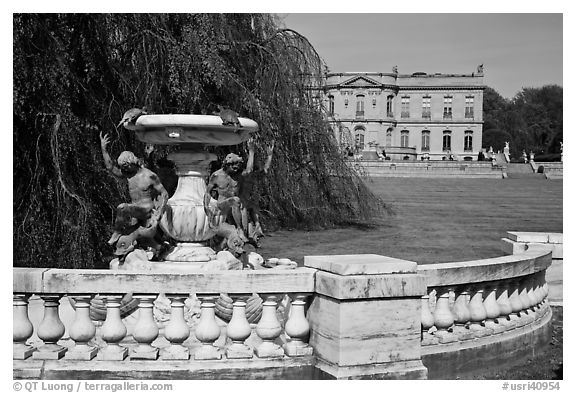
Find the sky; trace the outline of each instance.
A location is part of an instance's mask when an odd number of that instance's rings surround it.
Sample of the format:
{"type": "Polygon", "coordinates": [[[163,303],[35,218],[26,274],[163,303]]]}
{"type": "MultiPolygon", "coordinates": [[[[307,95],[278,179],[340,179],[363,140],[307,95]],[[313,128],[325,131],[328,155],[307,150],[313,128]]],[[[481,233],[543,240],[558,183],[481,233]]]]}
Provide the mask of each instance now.
{"type": "Polygon", "coordinates": [[[524,87],[540,87],[547,84],[563,85],[563,15],[558,13],[507,14],[487,13],[435,14],[379,13],[347,13],[327,14],[286,13],[279,14],[287,28],[293,29],[306,37],[325,61],[331,72],[353,72],[357,71],[390,72],[396,64],[400,73],[424,72],[429,73],[473,73],[479,64],[484,64],[485,84],[493,88],[506,98],[511,98],[524,87]]]}

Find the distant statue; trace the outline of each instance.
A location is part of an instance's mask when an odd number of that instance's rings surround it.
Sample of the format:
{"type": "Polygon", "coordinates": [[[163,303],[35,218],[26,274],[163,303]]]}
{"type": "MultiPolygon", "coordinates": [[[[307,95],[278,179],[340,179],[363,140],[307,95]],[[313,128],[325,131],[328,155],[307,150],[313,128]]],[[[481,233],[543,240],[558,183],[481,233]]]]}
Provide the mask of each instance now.
{"type": "Polygon", "coordinates": [[[526,153],[524,149],[522,152],[522,158],[524,162],[524,163],[528,163],[528,158],[526,153]]]}
{"type": "Polygon", "coordinates": [[[510,162],[509,151],[509,143],[507,140],[505,143],[505,148],[504,146],[503,152],[506,162],[508,163],[510,162]]]}
{"type": "Polygon", "coordinates": [[[396,74],[398,73],[398,67],[396,64],[394,67],[393,65],[392,72],[396,74]]]}
{"type": "Polygon", "coordinates": [[[534,153],[531,151],[530,150],[529,157],[530,162],[534,162],[534,153]]]}
{"type": "Polygon", "coordinates": [[[483,74],[483,64],[479,64],[481,65],[478,65],[477,69],[477,73],[479,74],[483,74]]]}
{"type": "Polygon", "coordinates": [[[101,148],[106,168],[112,174],[118,178],[127,180],[131,203],[123,203],[118,206],[113,235],[108,242],[111,245],[116,245],[116,255],[127,255],[138,243],[142,246],[151,245],[158,253],[160,246],[154,239],[158,223],[167,206],[168,194],[156,174],[150,170],[142,166],[139,159],[130,151],[123,151],[117,159],[117,166],[113,161],[106,149],[110,141],[108,136],[100,134],[101,148]]]}

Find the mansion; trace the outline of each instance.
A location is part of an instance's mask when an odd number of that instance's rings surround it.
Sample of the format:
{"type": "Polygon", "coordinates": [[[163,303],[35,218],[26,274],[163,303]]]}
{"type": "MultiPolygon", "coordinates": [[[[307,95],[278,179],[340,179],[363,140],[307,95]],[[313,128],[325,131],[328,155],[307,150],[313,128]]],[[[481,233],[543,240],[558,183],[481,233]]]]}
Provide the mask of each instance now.
{"type": "Polygon", "coordinates": [[[479,66],[475,73],[465,74],[428,74],[421,72],[410,74],[400,74],[394,66],[392,73],[361,72],[327,73],[324,88],[324,102],[337,139],[342,147],[359,152],[368,159],[381,158],[407,160],[441,160],[445,159],[466,160],[476,160],[481,149],[482,139],[483,67],[479,66]]]}

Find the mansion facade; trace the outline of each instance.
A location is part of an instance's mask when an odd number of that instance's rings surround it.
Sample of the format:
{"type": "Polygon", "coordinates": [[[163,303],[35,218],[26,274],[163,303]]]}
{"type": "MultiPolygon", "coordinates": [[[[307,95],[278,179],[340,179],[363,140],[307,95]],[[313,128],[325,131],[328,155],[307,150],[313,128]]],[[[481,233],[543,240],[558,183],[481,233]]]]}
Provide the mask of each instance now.
{"type": "Polygon", "coordinates": [[[420,72],[409,74],[399,74],[395,66],[392,73],[352,72],[326,74],[324,89],[324,103],[336,137],[342,147],[361,152],[367,158],[375,159],[379,158],[409,160],[441,160],[445,159],[466,160],[476,160],[482,146],[483,74],[483,67],[479,66],[474,74],[428,74],[420,72]]]}

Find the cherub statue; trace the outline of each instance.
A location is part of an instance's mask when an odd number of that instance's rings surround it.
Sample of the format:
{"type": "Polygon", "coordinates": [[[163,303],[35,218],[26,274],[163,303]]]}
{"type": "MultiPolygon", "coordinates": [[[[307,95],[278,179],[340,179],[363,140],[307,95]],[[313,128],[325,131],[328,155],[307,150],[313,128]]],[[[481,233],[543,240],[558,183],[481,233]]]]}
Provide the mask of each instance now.
{"type": "Polygon", "coordinates": [[[131,251],[129,249],[139,243],[143,245],[151,245],[157,252],[160,246],[154,240],[158,223],[167,205],[168,194],[156,174],[141,165],[141,161],[130,151],[123,151],[117,159],[117,165],[113,162],[106,148],[110,141],[108,135],[100,135],[101,147],[106,169],[115,176],[121,179],[127,180],[129,193],[131,198],[131,203],[123,203],[118,206],[113,235],[108,242],[111,245],[115,245],[123,250],[116,250],[124,255],[131,251]],[[125,244],[117,244],[124,235],[125,244]]]}

